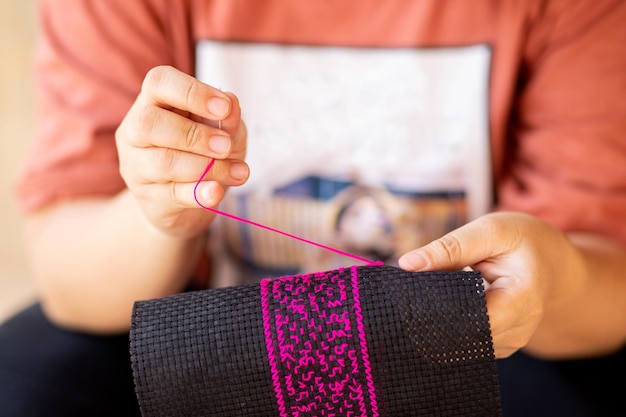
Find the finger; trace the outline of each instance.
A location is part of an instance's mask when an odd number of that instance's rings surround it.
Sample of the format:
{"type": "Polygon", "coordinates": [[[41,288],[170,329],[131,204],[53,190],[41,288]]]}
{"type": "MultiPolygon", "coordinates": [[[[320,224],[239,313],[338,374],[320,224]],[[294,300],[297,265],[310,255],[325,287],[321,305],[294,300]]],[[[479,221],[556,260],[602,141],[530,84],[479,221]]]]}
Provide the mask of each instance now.
{"type": "Polygon", "coordinates": [[[229,116],[232,106],[230,97],[218,89],[212,87],[181,71],[169,66],[159,66],[152,69],[147,73],[143,83],[140,97],[150,103],[162,106],[168,106],[185,111],[210,120],[222,120],[229,116]]]}
{"type": "Polygon", "coordinates": [[[523,327],[518,327],[492,336],[492,344],[496,358],[505,358],[509,356],[526,345],[526,342],[521,342],[528,339],[520,336],[525,333],[523,327]]]}
{"type": "Polygon", "coordinates": [[[463,268],[469,265],[474,265],[489,258],[509,252],[515,241],[515,237],[505,233],[507,226],[506,222],[501,221],[497,216],[485,216],[467,224],[422,247],[407,253],[399,259],[399,266],[404,269],[412,271],[431,270],[454,270],[463,268]]]}
{"type": "Polygon", "coordinates": [[[249,168],[247,164],[240,160],[228,159],[226,160],[215,160],[210,170],[203,178],[203,180],[212,180],[217,181],[221,184],[227,186],[236,186],[241,185],[249,178],[249,168]]]}
{"type": "Polygon", "coordinates": [[[487,309],[494,346],[498,347],[503,352],[512,352],[525,346],[534,332],[542,316],[542,304],[536,301],[537,296],[535,292],[525,284],[525,280],[512,276],[502,276],[492,283],[489,289],[485,291],[487,309]]]}
{"type": "Polygon", "coordinates": [[[148,105],[134,111],[142,112],[137,116],[135,124],[127,129],[133,129],[127,136],[131,145],[138,147],[152,147],[169,148],[193,153],[199,155],[216,158],[224,158],[228,156],[232,148],[232,141],[230,135],[223,130],[190,119],[155,105],[148,105]]]}
{"type": "Polygon", "coordinates": [[[224,95],[229,99],[230,103],[229,113],[222,119],[219,125],[221,129],[231,133],[236,132],[240,128],[241,122],[241,108],[239,102],[239,100],[236,95],[230,92],[223,92],[224,95]]]}
{"type": "Polygon", "coordinates": [[[148,195],[152,202],[158,202],[158,207],[174,207],[182,209],[193,208],[201,208],[198,203],[206,207],[215,207],[221,200],[225,193],[225,188],[219,183],[215,181],[203,181],[196,186],[196,182],[178,183],[155,184],[145,187],[144,195],[148,195]]]}
{"type": "Polygon", "coordinates": [[[507,308],[507,303],[514,302],[504,289],[491,289],[485,292],[488,318],[490,327],[492,342],[496,358],[502,358],[507,357],[521,347],[511,340],[515,338],[514,332],[518,330],[513,326],[516,319],[511,309],[507,308]]]}
{"type": "MultiPolygon", "coordinates": [[[[192,193],[194,200],[190,207],[198,207],[198,203],[203,207],[213,207],[217,206],[224,196],[225,192],[225,188],[221,184],[214,181],[203,181],[194,186],[192,193]]],[[[174,195],[181,193],[180,199],[184,201],[189,198],[187,187],[179,187],[174,191],[174,195]]]]}
{"type": "Polygon", "coordinates": [[[234,132],[231,136],[232,145],[231,152],[230,156],[234,158],[244,159],[246,153],[247,143],[247,127],[242,119],[238,119],[238,124],[235,129],[229,132],[234,132]]]}
{"type": "Polygon", "coordinates": [[[230,101],[230,110],[226,118],[215,120],[197,116],[193,114],[183,114],[184,117],[188,117],[192,119],[214,127],[217,127],[232,134],[233,132],[237,132],[242,122],[241,117],[241,109],[238,98],[234,93],[218,90],[228,97],[230,101]]]}
{"type": "MultiPolygon", "coordinates": [[[[138,151],[133,165],[133,173],[135,181],[144,184],[150,183],[191,182],[197,182],[211,160],[210,158],[204,157],[189,153],[165,148],[146,148],[138,151]]],[[[205,176],[203,180],[212,180],[226,186],[235,186],[243,184],[249,177],[249,168],[244,161],[232,159],[215,160],[211,169],[205,176]]]]}
{"type": "MultiPolygon", "coordinates": [[[[518,309],[512,308],[517,302],[512,289],[508,287],[512,283],[504,283],[500,282],[497,287],[492,286],[485,294],[490,325],[493,335],[499,335],[507,329],[515,326],[519,316],[518,309]]],[[[510,280],[503,276],[500,280],[505,281],[510,280]]]]}

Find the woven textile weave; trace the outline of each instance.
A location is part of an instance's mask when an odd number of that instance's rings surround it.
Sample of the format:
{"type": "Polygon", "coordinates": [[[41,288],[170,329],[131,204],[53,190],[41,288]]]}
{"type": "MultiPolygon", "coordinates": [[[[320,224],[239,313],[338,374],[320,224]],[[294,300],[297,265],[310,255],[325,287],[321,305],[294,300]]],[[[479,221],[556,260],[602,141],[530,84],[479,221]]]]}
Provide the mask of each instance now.
{"type": "Polygon", "coordinates": [[[132,363],[138,399],[144,416],[253,416],[257,417],[314,416],[501,416],[498,380],[481,278],[478,272],[432,272],[412,273],[391,267],[361,266],[263,281],[259,284],[192,292],[135,303],[131,332],[132,363]]]}

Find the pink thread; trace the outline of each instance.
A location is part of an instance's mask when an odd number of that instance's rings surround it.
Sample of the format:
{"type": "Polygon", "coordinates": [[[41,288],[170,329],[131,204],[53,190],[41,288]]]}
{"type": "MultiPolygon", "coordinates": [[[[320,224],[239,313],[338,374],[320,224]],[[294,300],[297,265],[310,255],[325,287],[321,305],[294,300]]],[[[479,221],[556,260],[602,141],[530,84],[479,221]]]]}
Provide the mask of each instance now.
{"type": "Polygon", "coordinates": [[[238,221],[270,231],[302,242],[308,244],[339,254],[343,256],[352,258],[372,266],[381,266],[385,263],[381,261],[375,261],[335,248],[304,238],[250,220],[228,213],[212,208],[204,206],[199,200],[197,196],[197,190],[199,185],[212,167],[216,159],[211,159],[211,160],[205,169],[202,175],[196,183],[194,189],[194,198],[197,204],[204,209],[231,219],[238,221]]]}
{"type": "Polygon", "coordinates": [[[268,286],[271,281],[267,279],[260,282],[261,303],[265,338],[273,385],[277,401],[280,417],[286,417],[288,416],[285,403],[282,392],[279,372],[277,368],[277,363],[274,345],[272,340],[271,319],[269,308],[269,293],[268,286]]]}
{"type": "Polygon", "coordinates": [[[358,280],[358,275],[357,268],[353,266],[351,270],[353,298],[354,304],[354,312],[357,325],[357,329],[361,347],[361,355],[364,366],[372,410],[372,417],[377,417],[379,416],[375,390],[367,343],[363,319],[358,280]]]}

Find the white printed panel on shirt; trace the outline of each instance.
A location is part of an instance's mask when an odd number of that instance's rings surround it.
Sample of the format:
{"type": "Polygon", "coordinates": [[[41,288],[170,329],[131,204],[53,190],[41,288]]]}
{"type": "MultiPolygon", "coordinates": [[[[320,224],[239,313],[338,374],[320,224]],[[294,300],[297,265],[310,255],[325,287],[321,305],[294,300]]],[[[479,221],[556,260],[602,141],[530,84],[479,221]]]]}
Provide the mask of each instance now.
{"type": "MultiPolygon", "coordinates": [[[[438,48],[402,48],[392,49],[283,45],[252,43],[202,41],[197,44],[197,75],[200,80],[226,91],[232,91],[239,97],[248,132],[248,161],[252,175],[245,187],[231,187],[229,194],[254,195],[256,200],[268,197],[267,204],[279,204],[285,214],[291,210],[284,200],[274,203],[270,201],[275,190],[310,177],[335,179],[368,187],[390,189],[403,195],[463,195],[464,221],[488,212],[492,202],[488,118],[488,91],[491,50],[485,45],[438,48]]],[[[319,218],[326,218],[330,208],[316,203],[309,212],[320,211],[319,218]]],[[[301,213],[302,201],[297,201],[291,211],[301,213]]],[[[461,207],[455,199],[451,212],[461,207]]],[[[252,217],[255,207],[249,206],[247,214],[252,217]]],[[[429,223],[420,217],[419,222],[427,228],[429,223]]],[[[277,247],[272,253],[289,253],[277,247]]],[[[443,232],[438,226],[433,228],[439,234],[443,232]]],[[[306,222],[306,229],[311,230],[311,222],[306,222]]],[[[320,230],[328,229],[328,225],[321,225],[320,230]]],[[[286,219],[286,227],[294,222],[286,219]]]]}

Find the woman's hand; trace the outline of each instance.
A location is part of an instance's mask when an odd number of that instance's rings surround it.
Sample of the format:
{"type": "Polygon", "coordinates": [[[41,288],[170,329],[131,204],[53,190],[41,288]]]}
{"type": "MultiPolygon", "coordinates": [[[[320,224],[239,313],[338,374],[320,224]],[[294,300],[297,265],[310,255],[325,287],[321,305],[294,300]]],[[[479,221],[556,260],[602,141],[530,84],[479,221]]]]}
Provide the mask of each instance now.
{"type": "Polygon", "coordinates": [[[237,98],[232,94],[223,92],[171,67],[153,68],[146,76],[139,95],[116,132],[116,140],[120,163],[120,172],[130,191],[138,201],[150,223],[165,234],[187,238],[203,233],[215,215],[199,208],[194,198],[194,187],[212,157],[215,163],[198,188],[198,197],[202,204],[209,207],[217,205],[223,197],[226,187],[240,185],[247,180],[249,173],[248,165],[243,161],[246,148],[246,130],[241,118],[241,112],[237,98]]]}
{"type": "Polygon", "coordinates": [[[562,232],[534,217],[519,213],[500,212],[486,215],[420,248],[403,255],[398,262],[402,269],[413,271],[461,269],[467,267],[480,271],[486,282],[486,298],[496,358],[506,357],[528,344],[541,322],[546,311],[569,297],[577,296],[582,287],[582,262],[576,249],[562,232]]]}

